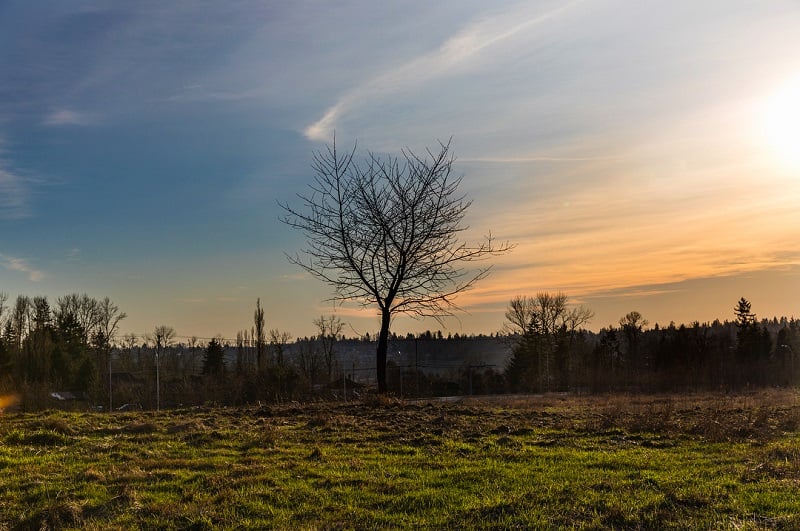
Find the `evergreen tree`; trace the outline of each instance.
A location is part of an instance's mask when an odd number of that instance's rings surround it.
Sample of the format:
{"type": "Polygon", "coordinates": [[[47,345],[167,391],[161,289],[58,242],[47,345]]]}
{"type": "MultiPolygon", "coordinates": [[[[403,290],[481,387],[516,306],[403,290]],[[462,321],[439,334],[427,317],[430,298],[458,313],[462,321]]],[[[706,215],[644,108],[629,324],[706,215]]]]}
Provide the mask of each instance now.
{"type": "Polygon", "coordinates": [[[9,349],[6,344],[5,340],[0,336],[0,381],[10,374],[12,367],[12,363],[11,354],[9,349]]]}
{"type": "Polygon", "coordinates": [[[255,312],[254,313],[254,337],[256,345],[256,352],[257,356],[256,360],[257,370],[261,370],[263,366],[264,356],[266,349],[266,336],[264,316],[264,311],[260,304],[260,298],[258,298],[255,312]]]}
{"type": "Polygon", "coordinates": [[[756,362],[761,356],[763,342],[761,332],[756,321],[756,315],[751,312],[751,303],[742,297],[738,302],[734,312],[736,317],[737,331],[737,346],[736,350],[738,359],[744,362],[756,362]]]}
{"type": "Polygon", "coordinates": [[[224,356],[225,352],[223,346],[216,339],[212,339],[206,348],[203,363],[203,374],[211,376],[219,377],[223,376],[225,371],[224,356]]]}
{"type": "Polygon", "coordinates": [[[751,303],[743,297],[738,302],[734,311],[735,312],[737,325],[742,329],[747,327],[755,322],[755,315],[751,313],[751,303]]]}
{"type": "Polygon", "coordinates": [[[94,362],[90,356],[84,355],[78,363],[74,383],[74,389],[88,397],[94,394],[95,389],[97,382],[97,369],[94,362]]]}
{"type": "Polygon", "coordinates": [[[646,356],[643,356],[640,350],[640,343],[643,330],[649,323],[638,311],[631,311],[619,320],[620,328],[624,337],[627,346],[626,353],[626,365],[629,369],[629,373],[638,373],[643,369],[647,367],[648,363],[646,356]]]}

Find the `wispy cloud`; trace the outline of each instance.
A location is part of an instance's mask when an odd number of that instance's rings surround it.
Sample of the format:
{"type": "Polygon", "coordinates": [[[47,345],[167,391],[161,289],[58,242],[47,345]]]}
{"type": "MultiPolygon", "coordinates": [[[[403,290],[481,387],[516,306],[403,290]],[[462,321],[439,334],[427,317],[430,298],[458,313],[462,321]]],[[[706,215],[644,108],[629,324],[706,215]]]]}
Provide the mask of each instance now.
{"type": "Polygon", "coordinates": [[[284,274],[280,276],[280,280],[291,281],[300,281],[307,280],[311,278],[309,274],[305,273],[296,273],[292,274],[284,274]]]}
{"type": "MultiPolygon", "coordinates": [[[[621,299],[626,292],[632,297],[679,296],[663,290],[665,284],[688,281],[694,278],[728,277],[753,272],[792,267],[800,262],[800,254],[792,243],[797,241],[800,215],[795,207],[799,184],[769,174],[768,169],[743,165],[739,167],[698,166],[691,168],[666,168],[662,174],[649,175],[648,163],[628,160],[605,168],[594,165],[585,170],[596,176],[596,182],[577,177],[583,186],[552,191],[543,185],[529,189],[519,186],[489,202],[482,198],[473,205],[479,221],[470,223],[477,227],[490,226],[494,233],[518,243],[516,251],[496,260],[496,272],[459,302],[468,307],[480,301],[507,302],[512,296],[546,290],[562,290],[576,297],[596,297],[610,293],[621,299]],[[527,207],[508,208],[511,203],[527,207]]],[[[531,177],[533,183],[544,179],[531,177]]]]}
{"type": "Polygon", "coordinates": [[[167,97],[167,101],[176,102],[204,102],[208,101],[217,102],[234,102],[256,98],[258,96],[262,95],[264,89],[260,87],[244,90],[217,90],[211,89],[199,84],[194,84],[181,87],[175,90],[173,94],[167,97]]]}
{"type": "Polygon", "coordinates": [[[188,304],[205,304],[208,300],[204,298],[178,298],[173,300],[177,301],[176,302],[188,304]]]}
{"type": "Polygon", "coordinates": [[[541,162],[571,162],[594,161],[607,161],[620,160],[621,157],[612,155],[604,156],[570,157],[564,157],[544,155],[530,155],[522,157],[484,157],[462,158],[457,159],[459,163],[488,163],[499,164],[518,163],[541,162]]]}
{"type": "Polygon", "coordinates": [[[93,122],[92,118],[87,114],[68,109],[60,109],[62,110],[53,111],[44,118],[43,124],[49,126],[84,126],[92,124],[93,122]]]}
{"type": "Polygon", "coordinates": [[[35,282],[43,280],[45,274],[32,266],[24,259],[0,254],[0,267],[12,271],[23,273],[27,276],[30,281],[35,282]]]}
{"type": "Polygon", "coordinates": [[[24,186],[23,181],[19,176],[9,171],[2,167],[2,161],[0,161],[0,218],[11,219],[15,219],[23,217],[27,214],[27,188],[24,186]]]}
{"type": "Polygon", "coordinates": [[[371,99],[382,98],[406,89],[427,83],[460,70],[468,69],[473,61],[479,57],[481,53],[517,35],[532,29],[572,8],[577,2],[572,2],[544,12],[530,13],[525,7],[480,20],[464,28],[441,45],[437,50],[412,59],[401,65],[392,67],[349,91],[327,110],[321,118],[306,128],[304,132],[308,139],[326,141],[331,138],[337,123],[343,116],[371,99]]]}
{"type": "Polygon", "coordinates": [[[2,138],[0,138],[0,219],[19,219],[29,216],[28,205],[28,198],[29,194],[28,181],[25,177],[11,167],[10,163],[3,158],[3,153],[2,138]]]}

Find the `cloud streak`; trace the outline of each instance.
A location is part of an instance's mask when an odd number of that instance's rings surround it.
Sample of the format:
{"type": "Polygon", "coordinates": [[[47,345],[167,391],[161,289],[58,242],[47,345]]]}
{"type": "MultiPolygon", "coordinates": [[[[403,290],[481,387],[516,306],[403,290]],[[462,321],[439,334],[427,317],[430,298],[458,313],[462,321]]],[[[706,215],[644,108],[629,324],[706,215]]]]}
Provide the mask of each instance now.
{"type": "Polygon", "coordinates": [[[10,271],[24,273],[31,282],[38,282],[44,279],[45,275],[43,272],[33,267],[25,260],[21,258],[0,254],[0,266],[10,271]]]}
{"type": "MultiPolygon", "coordinates": [[[[515,252],[498,260],[495,273],[478,290],[467,296],[466,304],[484,299],[501,302],[521,293],[534,293],[541,290],[564,290],[575,296],[589,296],[614,290],[636,290],[637,286],[679,282],[701,277],[728,276],[800,264],[800,255],[793,244],[800,235],[800,212],[795,208],[800,186],[796,179],[769,172],[769,167],[743,162],[721,164],[715,157],[694,159],[686,149],[681,154],[693,162],[687,165],[671,163],[668,154],[654,159],[636,154],[602,163],[533,164],[494,170],[493,187],[480,188],[469,223],[478,231],[490,226],[493,233],[519,243],[515,252]],[[551,179],[550,173],[568,177],[569,187],[560,179],[551,179]]],[[[465,183],[475,174],[491,174],[493,168],[468,165],[465,183]]]]}
{"type": "MultiPolygon", "coordinates": [[[[374,151],[420,148],[452,135],[463,192],[475,201],[467,213],[465,239],[475,240],[488,232],[519,244],[515,252],[497,259],[493,274],[457,302],[481,318],[465,317],[471,331],[495,329],[511,296],[558,288],[606,306],[617,299],[628,311],[646,299],[683,300],[679,308],[708,297],[698,291],[660,292],[662,284],[723,275],[732,278],[798,263],[800,181],[783,166],[778,173],[757,133],[759,102],[800,68],[800,8],[793,2],[766,5],[743,0],[619,5],[606,2],[519,1],[372,2],[360,0],[330,5],[312,0],[281,3],[244,0],[226,4],[143,1],[130,6],[90,1],[79,4],[43,0],[46,10],[21,1],[8,6],[0,20],[0,32],[9,35],[0,90],[0,137],[8,140],[5,154],[0,143],[0,248],[0,277],[24,283],[44,277],[34,266],[59,267],[58,279],[48,271],[43,284],[65,293],[88,281],[126,307],[133,329],[147,329],[160,320],[201,337],[220,330],[230,337],[253,316],[251,304],[258,295],[274,313],[266,319],[301,336],[312,325],[308,314],[331,295],[329,287],[292,268],[279,253],[303,248],[302,240],[274,216],[275,199],[290,200],[309,179],[310,142],[357,138],[361,146],[374,151]],[[228,284],[232,275],[250,287],[233,303],[197,288],[228,284]],[[212,255],[238,269],[205,267],[212,255]],[[200,219],[193,213],[220,210],[235,214],[200,219]],[[154,315],[152,301],[161,300],[165,307],[154,315]],[[254,258],[267,260],[269,276],[254,258]]],[[[363,329],[373,330],[374,311],[348,313],[363,329]]],[[[756,299],[759,287],[731,291],[756,299]]],[[[789,293],[777,292],[775,301],[790,299],[789,293]]],[[[408,326],[439,326],[423,321],[408,326]]]]}
{"type": "Polygon", "coordinates": [[[47,126],[84,126],[92,124],[93,120],[85,113],[81,113],[68,109],[64,109],[60,110],[54,111],[46,116],[43,121],[43,124],[47,126]]]}
{"type": "Polygon", "coordinates": [[[24,217],[27,213],[27,189],[24,185],[22,179],[17,175],[9,171],[2,167],[2,161],[0,161],[0,219],[18,219],[24,217]]]}
{"type": "Polygon", "coordinates": [[[326,141],[331,138],[338,122],[344,116],[370,100],[385,98],[392,94],[434,81],[439,78],[451,75],[457,71],[469,69],[474,61],[480,57],[481,53],[501,43],[538,26],[571,9],[577,2],[572,2],[541,13],[528,13],[526,8],[506,12],[474,23],[464,28],[449,39],[436,50],[384,71],[363,84],[352,89],[326,110],[323,116],[305,129],[304,134],[309,140],[326,141]]]}
{"type": "Polygon", "coordinates": [[[3,158],[2,139],[0,139],[0,219],[4,219],[11,220],[24,218],[29,215],[28,204],[29,191],[28,184],[28,180],[18,172],[12,169],[10,163],[3,158]]]}

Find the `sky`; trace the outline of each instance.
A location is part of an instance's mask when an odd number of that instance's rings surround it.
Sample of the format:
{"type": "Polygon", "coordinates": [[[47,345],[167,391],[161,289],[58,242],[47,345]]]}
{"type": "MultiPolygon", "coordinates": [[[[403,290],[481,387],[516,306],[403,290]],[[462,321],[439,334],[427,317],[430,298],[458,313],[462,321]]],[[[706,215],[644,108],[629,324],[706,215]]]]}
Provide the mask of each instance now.
{"type": "Polygon", "coordinates": [[[487,235],[517,244],[513,252],[494,258],[492,275],[455,301],[465,311],[442,322],[396,317],[395,332],[493,333],[501,329],[508,301],[514,296],[561,290],[596,313],[589,329],[610,325],[636,309],[653,324],[732,319],[736,300],[746,297],[759,317],[800,316],[800,5],[797,1],[469,1],[136,1],[0,0],[0,293],[56,298],[72,292],[111,298],[127,315],[120,332],[141,335],[164,323],[175,328],[179,338],[226,336],[251,328],[257,297],[265,308],[266,327],[299,336],[314,334],[314,318],[335,313],[345,322],[347,335],[373,334],[379,325],[375,312],[353,304],[332,308],[332,288],[308,276],[285,257],[303,249],[303,236],[280,222],[280,203],[296,204],[312,180],[311,159],[336,134],[337,144],[383,153],[424,149],[451,138],[462,189],[472,200],[463,237],[472,243],[487,235]]]}

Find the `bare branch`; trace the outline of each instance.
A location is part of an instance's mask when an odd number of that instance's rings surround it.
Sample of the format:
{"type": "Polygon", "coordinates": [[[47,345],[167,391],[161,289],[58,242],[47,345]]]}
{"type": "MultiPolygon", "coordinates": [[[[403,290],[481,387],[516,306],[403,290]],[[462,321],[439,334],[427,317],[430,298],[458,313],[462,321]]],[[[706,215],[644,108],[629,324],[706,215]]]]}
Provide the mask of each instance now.
{"type": "Polygon", "coordinates": [[[341,155],[334,140],[334,144],[314,155],[312,166],[315,174],[309,195],[299,195],[300,208],[282,204],[285,213],[281,221],[305,234],[307,246],[300,255],[288,255],[289,260],[335,289],[334,302],[353,300],[364,306],[377,305],[382,317],[381,338],[385,338],[392,315],[400,313],[440,318],[457,310],[454,299],[489,274],[491,267],[467,268],[470,264],[510,250],[513,246],[508,243],[496,245],[490,235],[475,244],[460,241],[459,235],[467,229],[462,220],[472,202],[457,191],[462,179],[453,175],[454,158],[450,151],[450,141],[439,144],[439,151],[426,150],[426,156],[419,156],[408,148],[401,150],[401,156],[384,156],[370,152],[361,160],[356,160],[355,148],[341,155]]]}

